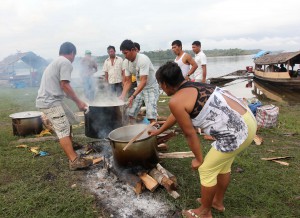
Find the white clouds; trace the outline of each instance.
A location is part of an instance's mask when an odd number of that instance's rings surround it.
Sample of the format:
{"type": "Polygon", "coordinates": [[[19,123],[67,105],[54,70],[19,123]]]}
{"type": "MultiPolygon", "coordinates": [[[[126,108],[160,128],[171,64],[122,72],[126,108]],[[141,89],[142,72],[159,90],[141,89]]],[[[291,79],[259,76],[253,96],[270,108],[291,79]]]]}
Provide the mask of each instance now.
{"type": "Polygon", "coordinates": [[[163,0],[142,1],[126,0],[112,0],[105,2],[94,0],[66,0],[62,1],[58,0],[2,0],[0,6],[0,37],[1,47],[0,60],[17,50],[26,51],[30,50],[46,58],[53,58],[57,56],[59,45],[65,41],[71,41],[78,47],[78,54],[83,54],[85,49],[91,49],[96,56],[105,54],[107,45],[113,45],[118,49],[120,44],[124,39],[128,38],[140,43],[143,51],[171,48],[170,43],[176,39],[182,40],[185,49],[189,49],[193,40],[201,40],[205,49],[224,48],[240,48],[251,49],[257,48],[273,50],[300,50],[300,34],[298,9],[300,5],[297,0],[286,0],[282,3],[260,0],[245,1],[235,0],[189,0],[183,1],[175,0],[171,1],[163,0]]]}

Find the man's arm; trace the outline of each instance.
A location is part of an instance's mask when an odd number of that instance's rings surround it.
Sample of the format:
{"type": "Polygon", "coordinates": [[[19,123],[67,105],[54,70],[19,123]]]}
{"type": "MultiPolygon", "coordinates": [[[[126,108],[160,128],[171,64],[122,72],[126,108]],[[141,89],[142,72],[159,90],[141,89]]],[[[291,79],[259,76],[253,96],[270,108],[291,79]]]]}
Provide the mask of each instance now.
{"type": "Polygon", "coordinates": [[[67,96],[68,97],[74,101],[77,105],[77,106],[81,111],[85,110],[88,106],[87,104],[79,99],[71,86],[69,81],[65,80],[61,80],[63,81],[60,81],[60,85],[63,90],[67,96]]]}
{"type": "Polygon", "coordinates": [[[197,63],[195,61],[192,57],[192,56],[188,54],[184,55],[186,56],[186,63],[190,64],[191,66],[191,67],[188,73],[187,72],[187,76],[189,76],[193,74],[198,67],[197,63]]]}
{"type": "Polygon", "coordinates": [[[145,76],[140,76],[140,82],[133,94],[130,96],[128,100],[129,100],[129,105],[132,105],[132,103],[135,97],[143,90],[146,85],[148,76],[144,75],[145,76]]]}
{"type": "Polygon", "coordinates": [[[121,96],[119,96],[120,99],[124,101],[125,98],[127,93],[128,93],[129,90],[131,86],[131,73],[129,76],[125,76],[124,79],[124,83],[123,90],[121,96]]]}
{"type": "Polygon", "coordinates": [[[207,70],[206,65],[201,65],[202,69],[202,83],[205,83],[206,81],[207,70]]]}

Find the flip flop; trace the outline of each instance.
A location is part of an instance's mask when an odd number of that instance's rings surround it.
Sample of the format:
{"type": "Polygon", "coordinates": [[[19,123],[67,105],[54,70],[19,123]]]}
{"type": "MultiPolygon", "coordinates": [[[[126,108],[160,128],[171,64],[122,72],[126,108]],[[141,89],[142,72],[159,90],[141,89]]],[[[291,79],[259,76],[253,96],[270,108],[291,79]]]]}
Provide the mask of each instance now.
{"type": "MultiPolygon", "coordinates": [[[[221,213],[224,213],[225,211],[225,207],[222,208],[224,209],[219,209],[213,206],[211,207],[221,213]]],[[[201,204],[201,198],[197,198],[196,201],[201,204]]]]}
{"type": "Polygon", "coordinates": [[[197,218],[201,218],[200,215],[195,214],[197,213],[192,212],[192,209],[188,209],[190,210],[183,210],[182,212],[182,216],[185,218],[193,217],[197,218]]]}

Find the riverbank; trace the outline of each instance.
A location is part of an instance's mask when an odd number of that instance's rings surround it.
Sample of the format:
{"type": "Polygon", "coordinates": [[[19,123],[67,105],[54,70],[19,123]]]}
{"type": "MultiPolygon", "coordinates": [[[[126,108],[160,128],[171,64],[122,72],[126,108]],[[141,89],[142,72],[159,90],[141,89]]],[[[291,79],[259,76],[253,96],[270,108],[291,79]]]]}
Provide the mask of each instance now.
{"type": "MultiPolygon", "coordinates": [[[[69,172],[67,159],[56,141],[52,141],[33,143],[27,143],[28,146],[38,146],[42,150],[46,151],[51,155],[43,157],[34,157],[33,153],[23,148],[16,148],[19,137],[12,135],[11,119],[7,116],[15,112],[36,110],[34,105],[37,89],[33,88],[19,89],[1,88],[0,93],[1,99],[0,112],[1,123],[0,130],[1,149],[0,156],[0,217],[112,217],[123,217],[118,215],[116,205],[104,205],[97,196],[84,186],[87,182],[88,177],[85,171],[69,172]]],[[[300,161],[299,143],[300,139],[300,108],[298,103],[293,105],[268,101],[263,101],[264,105],[271,103],[280,107],[279,121],[276,128],[268,129],[260,129],[258,133],[264,140],[263,144],[258,146],[253,143],[247,150],[237,157],[233,165],[231,182],[225,198],[226,211],[223,215],[213,210],[213,217],[300,217],[300,188],[298,184],[299,179],[300,161]],[[292,156],[284,161],[290,164],[285,166],[275,162],[261,160],[261,158],[276,157],[278,156],[292,156]]],[[[165,190],[159,189],[150,195],[155,198],[170,204],[170,211],[164,217],[176,217],[181,209],[193,208],[199,206],[195,199],[199,197],[199,182],[198,173],[190,169],[191,158],[183,159],[164,159],[161,164],[173,173],[178,178],[180,198],[175,200],[167,194],[165,190]]],[[[184,137],[180,134],[167,142],[169,146],[169,152],[189,150],[184,137]]],[[[162,95],[160,100],[165,100],[165,102],[159,102],[159,112],[162,117],[168,114],[168,97],[162,95]]],[[[84,132],[84,128],[76,128],[75,132],[75,140],[84,144],[93,139],[76,137],[84,132]]],[[[141,217],[155,217],[155,210],[152,215],[144,216],[143,211],[138,211],[132,205],[131,210],[134,218],[139,213],[141,217]]],[[[204,152],[208,151],[211,141],[204,140],[199,134],[204,152]]]]}

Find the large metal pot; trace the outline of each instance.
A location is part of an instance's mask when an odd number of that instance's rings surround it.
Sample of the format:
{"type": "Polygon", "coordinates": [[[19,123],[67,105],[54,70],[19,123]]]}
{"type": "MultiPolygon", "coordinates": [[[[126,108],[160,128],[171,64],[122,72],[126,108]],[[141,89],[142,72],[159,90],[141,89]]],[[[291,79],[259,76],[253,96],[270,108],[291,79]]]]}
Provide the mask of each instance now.
{"type": "MultiPolygon", "coordinates": [[[[149,136],[147,131],[137,140],[130,146],[124,151],[123,148],[127,145],[130,140],[142,131],[148,126],[144,124],[137,124],[135,125],[131,125],[118,128],[109,133],[108,138],[109,138],[113,153],[113,156],[116,163],[121,166],[133,166],[140,165],[144,167],[151,167],[158,162],[159,158],[158,159],[158,154],[156,148],[157,144],[157,140],[156,136],[149,136]]],[[[155,128],[154,126],[150,128],[155,128]]]]}
{"type": "Polygon", "coordinates": [[[38,111],[26,111],[28,112],[23,112],[15,113],[8,116],[12,118],[12,120],[13,134],[19,136],[24,136],[32,134],[39,134],[43,129],[42,120],[41,115],[42,113],[38,111]]]}
{"type": "Polygon", "coordinates": [[[126,108],[124,103],[120,104],[111,106],[89,106],[88,110],[85,113],[85,134],[87,137],[96,138],[107,138],[108,134],[113,130],[119,127],[126,125],[127,119],[126,114],[125,112],[126,108]]]}

